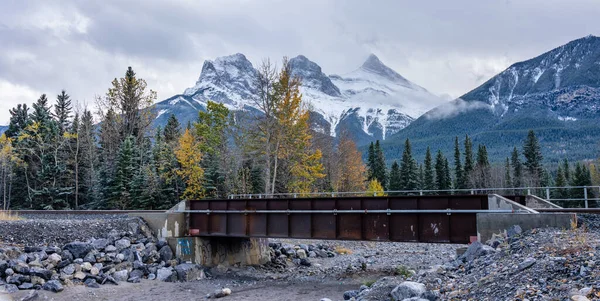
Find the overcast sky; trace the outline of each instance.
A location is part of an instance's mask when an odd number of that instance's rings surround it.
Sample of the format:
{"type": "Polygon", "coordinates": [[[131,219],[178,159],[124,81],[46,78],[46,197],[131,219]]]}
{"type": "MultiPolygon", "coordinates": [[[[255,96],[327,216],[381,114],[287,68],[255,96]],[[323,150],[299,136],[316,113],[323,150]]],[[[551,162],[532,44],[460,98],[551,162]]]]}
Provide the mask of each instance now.
{"type": "Polygon", "coordinates": [[[129,64],[159,94],[159,101],[178,93],[193,85],[198,77],[204,60],[239,52],[244,53],[255,65],[266,57],[279,61],[283,55],[291,57],[301,54],[318,63],[326,74],[343,74],[358,68],[370,53],[374,53],[386,64],[410,80],[437,94],[447,94],[456,97],[474,88],[515,62],[530,58],[574,39],[591,34],[600,35],[600,1],[594,0],[448,0],[428,1],[304,0],[300,1],[280,0],[171,0],[105,1],[0,0],[0,125],[9,123],[8,109],[19,103],[32,103],[44,92],[54,99],[61,89],[66,89],[73,99],[94,107],[94,96],[104,94],[113,78],[122,77],[129,64]]]}

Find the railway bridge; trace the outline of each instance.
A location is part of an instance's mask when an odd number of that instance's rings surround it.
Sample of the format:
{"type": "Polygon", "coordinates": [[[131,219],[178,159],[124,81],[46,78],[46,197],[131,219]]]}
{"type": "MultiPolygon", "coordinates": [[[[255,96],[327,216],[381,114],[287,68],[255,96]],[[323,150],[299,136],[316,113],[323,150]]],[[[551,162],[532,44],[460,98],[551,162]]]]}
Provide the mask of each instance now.
{"type": "Polygon", "coordinates": [[[542,227],[569,228],[576,215],[570,213],[539,213],[544,210],[555,211],[561,210],[559,206],[532,195],[462,194],[445,195],[324,197],[300,198],[293,197],[273,198],[239,198],[183,201],[166,212],[138,213],[129,214],[144,218],[160,237],[166,239],[181,259],[209,266],[225,263],[234,264],[262,264],[270,259],[268,252],[268,238],[286,238],[320,240],[355,240],[442,243],[468,243],[478,240],[483,241],[517,223],[525,230],[542,227]]]}

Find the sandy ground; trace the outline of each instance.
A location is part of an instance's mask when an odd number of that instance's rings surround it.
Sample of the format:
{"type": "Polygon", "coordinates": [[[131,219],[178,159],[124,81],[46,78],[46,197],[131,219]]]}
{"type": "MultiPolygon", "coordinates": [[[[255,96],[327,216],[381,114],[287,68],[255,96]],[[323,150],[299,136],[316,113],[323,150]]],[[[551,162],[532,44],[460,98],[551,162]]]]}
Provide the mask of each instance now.
{"type": "MultiPolygon", "coordinates": [[[[168,283],[146,280],[138,284],[124,283],[117,286],[111,285],[104,285],[97,289],[93,289],[80,286],[70,287],[59,293],[39,291],[39,296],[37,300],[115,300],[130,301],[197,300],[205,300],[207,295],[222,287],[228,287],[232,289],[232,294],[219,300],[228,301],[251,300],[306,301],[317,301],[325,297],[340,301],[344,291],[355,289],[361,284],[355,280],[331,281],[288,282],[278,281],[264,281],[240,285],[230,280],[206,280],[184,283],[168,283]]],[[[14,300],[18,300],[30,292],[22,291],[12,295],[14,300]]]]}

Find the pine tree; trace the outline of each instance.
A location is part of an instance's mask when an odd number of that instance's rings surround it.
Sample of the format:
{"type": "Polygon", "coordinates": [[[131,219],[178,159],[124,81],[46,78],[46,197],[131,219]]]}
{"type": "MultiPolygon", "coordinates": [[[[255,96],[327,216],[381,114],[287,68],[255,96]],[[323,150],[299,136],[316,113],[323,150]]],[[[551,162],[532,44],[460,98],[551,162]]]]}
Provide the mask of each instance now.
{"type": "Polygon", "coordinates": [[[449,166],[449,162],[447,158],[444,158],[444,185],[445,189],[450,190],[452,189],[452,181],[451,172],[449,166]]]}
{"type": "Polygon", "coordinates": [[[175,116],[174,114],[171,114],[164,129],[163,134],[164,134],[165,142],[172,145],[178,143],[178,139],[179,139],[181,135],[181,131],[180,124],[178,120],[175,116]]]}
{"type": "Polygon", "coordinates": [[[112,185],[110,188],[110,199],[109,203],[111,208],[116,209],[126,209],[133,208],[132,183],[137,170],[139,166],[136,166],[135,158],[136,156],[135,151],[136,147],[133,136],[128,137],[122,144],[119,151],[118,159],[112,185]]]}
{"type": "Polygon", "coordinates": [[[72,110],[70,96],[62,89],[61,94],[57,95],[57,101],[54,107],[54,116],[57,122],[59,129],[60,136],[61,135],[68,131],[71,124],[70,122],[72,110]]]}
{"type": "Polygon", "coordinates": [[[204,183],[204,191],[205,195],[213,198],[226,197],[226,180],[228,175],[225,171],[223,162],[225,158],[227,150],[226,131],[228,127],[228,122],[229,110],[222,104],[209,101],[206,108],[206,112],[199,112],[198,119],[194,126],[196,131],[196,135],[200,142],[200,150],[203,154],[202,166],[205,178],[204,183]]]}
{"type": "Polygon", "coordinates": [[[436,181],[435,180],[432,159],[431,152],[429,147],[427,147],[426,153],[424,161],[424,165],[423,186],[423,190],[433,190],[437,189],[436,181]]]}
{"type": "Polygon", "coordinates": [[[464,181],[463,186],[465,188],[470,188],[471,186],[469,182],[469,180],[474,169],[473,155],[472,144],[471,140],[467,134],[465,137],[464,145],[465,147],[465,161],[463,173],[463,177],[464,181]]]}
{"type": "Polygon", "coordinates": [[[504,183],[505,181],[504,187],[513,187],[512,185],[511,168],[510,164],[510,160],[507,156],[505,163],[505,172],[504,183]]]}
{"type": "Polygon", "coordinates": [[[375,161],[374,176],[378,181],[384,188],[384,191],[387,185],[387,173],[386,168],[385,159],[382,148],[381,148],[379,140],[377,140],[375,144],[374,150],[375,154],[375,161]]]}
{"type": "Polygon", "coordinates": [[[476,188],[485,188],[489,187],[491,179],[491,175],[490,166],[488,158],[487,151],[485,145],[478,145],[477,160],[475,168],[475,172],[473,173],[471,182],[474,183],[476,188]]]}
{"type": "Polygon", "coordinates": [[[10,122],[8,128],[5,133],[7,138],[16,138],[22,130],[26,128],[30,124],[29,113],[29,109],[26,104],[18,104],[17,107],[13,108],[9,110],[10,116],[10,122]]]}
{"type": "Polygon", "coordinates": [[[395,159],[391,166],[390,175],[389,186],[389,190],[394,191],[398,191],[402,189],[401,182],[401,176],[400,169],[399,165],[395,159]]]}
{"type": "Polygon", "coordinates": [[[30,117],[31,120],[40,124],[42,124],[50,122],[51,118],[50,108],[48,104],[48,100],[46,96],[46,94],[42,94],[38,100],[33,104],[33,111],[30,117]]]}
{"type": "Polygon", "coordinates": [[[555,181],[555,186],[560,188],[553,190],[553,198],[564,199],[568,198],[569,197],[569,193],[568,189],[561,189],[561,187],[565,187],[568,185],[568,181],[566,179],[564,175],[563,166],[559,164],[555,181]]]}
{"type": "Polygon", "coordinates": [[[418,182],[417,189],[422,190],[424,190],[425,184],[425,178],[423,164],[421,164],[419,165],[418,178],[418,182]]]}
{"type": "MultiPolygon", "coordinates": [[[[449,172],[446,169],[446,164],[447,160],[444,156],[440,149],[438,150],[436,158],[435,167],[435,172],[436,176],[435,177],[435,181],[436,189],[439,190],[447,190],[450,188],[448,184],[447,173],[449,176],[449,172]]],[[[447,192],[442,192],[445,193],[447,192]]]]}
{"type": "MultiPolygon", "coordinates": [[[[574,172],[571,177],[571,181],[570,185],[575,187],[592,186],[591,180],[591,176],[589,171],[586,166],[577,162],[575,166],[574,172]]],[[[570,198],[577,199],[583,199],[585,196],[583,188],[572,188],[570,194],[570,198]]],[[[584,202],[582,201],[573,204],[577,204],[576,207],[583,207],[584,202]]]]}
{"type": "Polygon", "coordinates": [[[530,130],[526,139],[524,143],[523,150],[523,154],[525,158],[524,166],[529,175],[535,182],[535,183],[539,183],[541,179],[543,171],[541,163],[543,159],[539,143],[537,139],[533,130],[530,130]]]}
{"type": "Polygon", "coordinates": [[[571,180],[571,170],[568,159],[565,158],[563,164],[563,170],[565,179],[568,184],[571,180]]]}
{"type": "Polygon", "coordinates": [[[412,155],[412,150],[410,142],[408,139],[405,140],[405,146],[400,165],[401,180],[401,184],[402,190],[416,190],[418,187],[418,174],[417,165],[412,155]]]}
{"type": "Polygon", "coordinates": [[[455,136],[454,153],[454,159],[455,179],[455,183],[454,187],[458,189],[462,189],[465,188],[464,178],[463,173],[463,169],[461,161],[461,154],[459,144],[458,135],[456,138],[455,136]]]}
{"type": "Polygon", "coordinates": [[[98,190],[97,174],[98,170],[98,149],[94,122],[92,113],[87,109],[83,111],[78,137],[80,145],[79,146],[80,150],[79,154],[80,168],[79,177],[81,181],[79,192],[79,204],[77,205],[94,204],[99,199],[98,190]]]}
{"type": "Polygon", "coordinates": [[[374,143],[372,141],[369,146],[368,153],[367,167],[368,169],[368,180],[370,181],[375,178],[375,168],[376,163],[374,143]]]}
{"type": "Polygon", "coordinates": [[[517,188],[522,186],[522,165],[520,160],[518,151],[516,147],[515,146],[511,155],[511,163],[513,170],[513,177],[512,175],[513,183],[513,187],[517,188]]]}

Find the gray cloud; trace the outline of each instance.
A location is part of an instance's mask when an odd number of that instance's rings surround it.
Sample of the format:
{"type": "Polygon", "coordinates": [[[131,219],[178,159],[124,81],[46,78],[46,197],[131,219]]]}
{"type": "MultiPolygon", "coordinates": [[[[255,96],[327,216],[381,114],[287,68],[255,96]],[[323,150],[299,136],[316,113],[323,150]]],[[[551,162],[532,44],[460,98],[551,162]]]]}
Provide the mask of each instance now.
{"type": "MultiPolygon", "coordinates": [[[[159,94],[159,100],[181,92],[195,82],[205,59],[242,51],[256,64],[266,57],[276,60],[283,56],[304,55],[320,64],[325,72],[342,74],[357,68],[371,51],[387,64],[412,81],[436,93],[447,93],[457,98],[515,62],[532,57],[574,39],[590,34],[600,35],[600,6],[596,0],[465,1],[408,1],[312,0],[291,2],[283,0],[252,1],[248,0],[212,1],[177,0],[171,1],[149,0],[140,1],[124,0],[91,1],[45,0],[6,1],[0,5],[0,110],[42,93],[54,95],[64,88],[76,99],[92,104],[94,96],[105,92],[113,78],[122,76],[127,66],[131,65],[159,94]]],[[[8,121],[7,112],[0,112],[0,125],[8,121]]]]}

